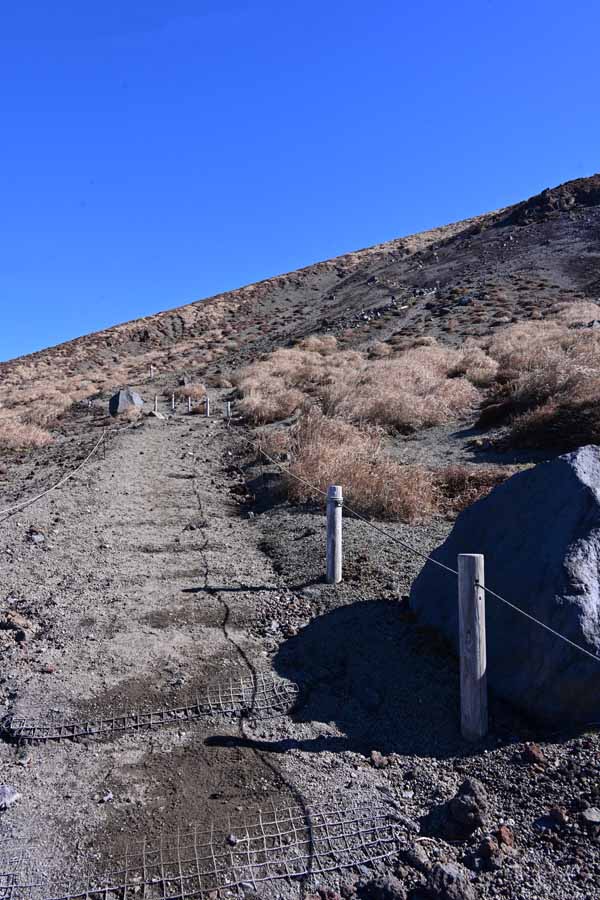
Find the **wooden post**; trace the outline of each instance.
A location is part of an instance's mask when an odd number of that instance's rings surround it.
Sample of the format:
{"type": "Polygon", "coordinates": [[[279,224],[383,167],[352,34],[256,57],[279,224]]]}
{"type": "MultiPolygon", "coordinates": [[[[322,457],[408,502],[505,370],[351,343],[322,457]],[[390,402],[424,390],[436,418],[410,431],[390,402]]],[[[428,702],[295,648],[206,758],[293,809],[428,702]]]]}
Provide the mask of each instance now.
{"type": "Polygon", "coordinates": [[[338,485],[329,485],[327,499],[327,583],[336,584],[342,581],[342,512],[343,502],[342,487],[338,485]]]}
{"type": "Polygon", "coordinates": [[[227,420],[231,420],[231,402],[227,400],[224,404],[224,415],[227,420]]]}
{"type": "Polygon", "coordinates": [[[156,394],[154,397],[154,412],[157,413],[158,411],[158,398],[156,394]]]}
{"type": "Polygon", "coordinates": [[[150,378],[153,379],[154,375],[154,366],[152,365],[150,365],[150,378]]]}
{"type": "Polygon", "coordinates": [[[469,741],[477,741],[486,736],[488,730],[486,645],[484,575],[484,556],[480,554],[459,554],[458,559],[460,675],[461,703],[461,731],[464,738],[469,741]]]}
{"type": "Polygon", "coordinates": [[[191,397],[189,396],[188,395],[187,401],[188,409],[188,413],[191,413],[192,405],[191,397]]]}
{"type": "Polygon", "coordinates": [[[172,411],[175,411],[176,405],[175,399],[175,395],[173,392],[171,400],[171,405],[172,411]]]}
{"type": "Polygon", "coordinates": [[[210,399],[207,393],[205,400],[205,413],[208,418],[210,415],[210,399]]]}

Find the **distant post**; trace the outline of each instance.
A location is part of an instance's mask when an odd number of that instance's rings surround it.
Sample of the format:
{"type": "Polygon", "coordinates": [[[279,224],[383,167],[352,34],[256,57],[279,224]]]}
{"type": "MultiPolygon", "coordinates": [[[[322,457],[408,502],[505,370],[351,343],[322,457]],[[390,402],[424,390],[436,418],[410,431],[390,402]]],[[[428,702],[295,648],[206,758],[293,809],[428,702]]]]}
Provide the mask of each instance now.
{"type": "Polygon", "coordinates": [[[173,392],[171,399],[171,405],[172,411],[175,411],[176,404],[175,399],[175,395],[173,392]]]}
{"type": "Polygon", "coordinates": [[[157,413],[158,411],[158,398],[156,394],[154,397],[154,412],[157,413]]]}
{"type": "Polygon", "coordinates": [[[488,729],[486,641],[484,575],[484,556],[480,554],[459,554],[458,559],[460,675],[461,711],[461,731],[464,738],[469,741],[477,741],[486,736],[488,729]]]}
{"type": "Polygon", "coordinates": [[[224,404],[224,414],[225,418],[229,421],[231,418],[231,402],[227,400],[224,404]]]}
{"type": "Polygon", "coordinates": [[[210,417],[210,399],[207,393],[205,400],[205,413],[206,417],[210,417]]]}
{"type": "Polygon", "coordinates": [[[192,405],[191,395],[190,397],[189,395],[187,399],[188,413],[191,413],[192,405]]]}
{"type": "Polygon", "coordinates": [[[330,485],[328,489],[327,498],[327,582],[331,584],[341,583],[342,578],[342,518],[343,498],[342,487],[338,485],[330,485]]]}
{"type": "Polygon", "coordinates": [[[154,377],[154,367],[151,363],[150,368],[150,378],[153,379],[154,377]]]}

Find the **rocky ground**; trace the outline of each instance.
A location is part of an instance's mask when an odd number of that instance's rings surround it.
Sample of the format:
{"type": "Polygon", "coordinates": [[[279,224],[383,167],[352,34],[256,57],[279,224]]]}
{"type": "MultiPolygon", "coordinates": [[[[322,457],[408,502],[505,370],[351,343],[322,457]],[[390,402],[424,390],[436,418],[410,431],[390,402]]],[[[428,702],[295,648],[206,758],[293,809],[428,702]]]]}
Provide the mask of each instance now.
{"type": "MultiPolygon", "coordinates": [[[[394,852],[383,861],[368,863],[356,852],[356,866],[337,871],[335,862],[349,862],[338,846],[324,848],[316,815],[301,860],[289,846],[287,874],[313,870],[309,878],[287,878],[282,864],[275,879],[242,888],[244,893],[289,899],[316,893],[327,900],[338,897],[545,900],[591,900],[600,894],[600,740],[594,727],[579,735],[548,735],[492,699],[490,736],[479,746],[464,744],[458,726],[457,662],[437,639],[413,621],[404,602],[423,559],[357,521],[346,520],[344,582],[336,587],[324,584],[324,517],[320,509],[295,509],[273,500],[277,475],[249,454],[243,427],[180,412],[164,420],[148,418],[126,427],[111,427],[105,458],[101,451],[65,486],[15,515],[0,516],[0,596],[1,700],[5,714],[0,763],[5,811],[0,813],[0,874],[28,869],[6,863],[23,849],[43,887],[8,894],[10,898],[76,896],[63,879],[91,867],[103,871],[139,839],[153,846],[199,823],[231,848],[239,841],[229,818],[256,821],[256,809],[292,809],[304,820],[309,809],[329,804],[339,817],[361,800],[373,816],[383,807],[394,820],[394,852]],[[97,722],[128,711],[177,710],[169,725],[25,745],[15,739],[13,716],[37,722],[97,722]],[[226,711],[228,696],[262,676],[298,686],[298,699],[282,705],[265,681],[271,719],[245,706],[238,715],[226,711]],[[197,719],[186,714],[208,694],[221,699],[197,719]]],[[[80,409],[53,448],[5,464],[2,509],[47,487],[81,460],[97,440],[103,420],[95,410],[80,409]]],[[[427,526],[385,525],[392,535],[426,554],[443,540],[452,524],[440,519],[427,526]]],[[[176,894],[148,886],[145,897],[182,896],[182,881],[176,894]]],[[[437,437],[430,446],[452,446],[437,437]]]]}

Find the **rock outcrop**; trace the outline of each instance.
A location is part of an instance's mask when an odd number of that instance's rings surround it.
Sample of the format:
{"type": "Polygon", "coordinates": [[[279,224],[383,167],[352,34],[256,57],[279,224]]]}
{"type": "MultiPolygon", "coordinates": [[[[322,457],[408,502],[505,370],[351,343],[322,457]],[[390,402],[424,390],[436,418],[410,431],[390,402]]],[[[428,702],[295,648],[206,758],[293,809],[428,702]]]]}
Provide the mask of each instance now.
{"type": "MultiPolygon", "coordinates": [[[[446,542],[433,553],[433,558],[455,568],[459,553],[484,553],[486,586],[593,654],[600,657],[600,446],[588,446],[513,476],[460,515],[446,542]]],[[[600,716],[600,662],[593,659],[488,594],[486,601],[488,684],[500,696],[529,713],[557,726],[597,721],[600,716]]],[[[439,630],[458,648],[457,581],[448,573],[428,561],[416,580],[411,591],[411,606],[421,621],[439,630]]]]}

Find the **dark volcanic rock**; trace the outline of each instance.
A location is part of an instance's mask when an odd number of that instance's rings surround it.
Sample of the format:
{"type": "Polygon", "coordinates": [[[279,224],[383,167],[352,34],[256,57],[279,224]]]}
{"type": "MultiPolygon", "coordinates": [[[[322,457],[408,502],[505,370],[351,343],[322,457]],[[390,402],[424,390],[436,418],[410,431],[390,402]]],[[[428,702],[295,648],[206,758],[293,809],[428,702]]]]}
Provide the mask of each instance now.
{"type": "Polygon", "coordinates": [[[109,413],[114,416],[124,412],[131,408],[137,407],[141,408],[144,402],[140,395],[128,387],[119,391],[110,398],[109,405],[109,413]]]}
{"type": "Polygon", "coordinates": [[[476,900],[475,892],[464,869],[456,864],[447,863],[434,866],[427,882],[426,890],[433,900],[476,900]]]}
{"type": "MultiPolygon", "coordinates": [[[[458,553],[484,553],[487,585],[503,597],[595,655],[600,655],[600,592],[599,581],[600,537],[600,447],[587,446],[512,477],[461,514],[446,542],[433,553],[434,559],[456,568],[458,553]]],[[[594,660],[488,594],[486,601],[488,680],[497,694],[534,715],[558,726],[596,721],[600,713],[600,666],[594,660]]],[[[411,607],[424,622],[438,629],[458,647],[457,582],[447,572],[427,562],[411,590],[411,607]]]]}

